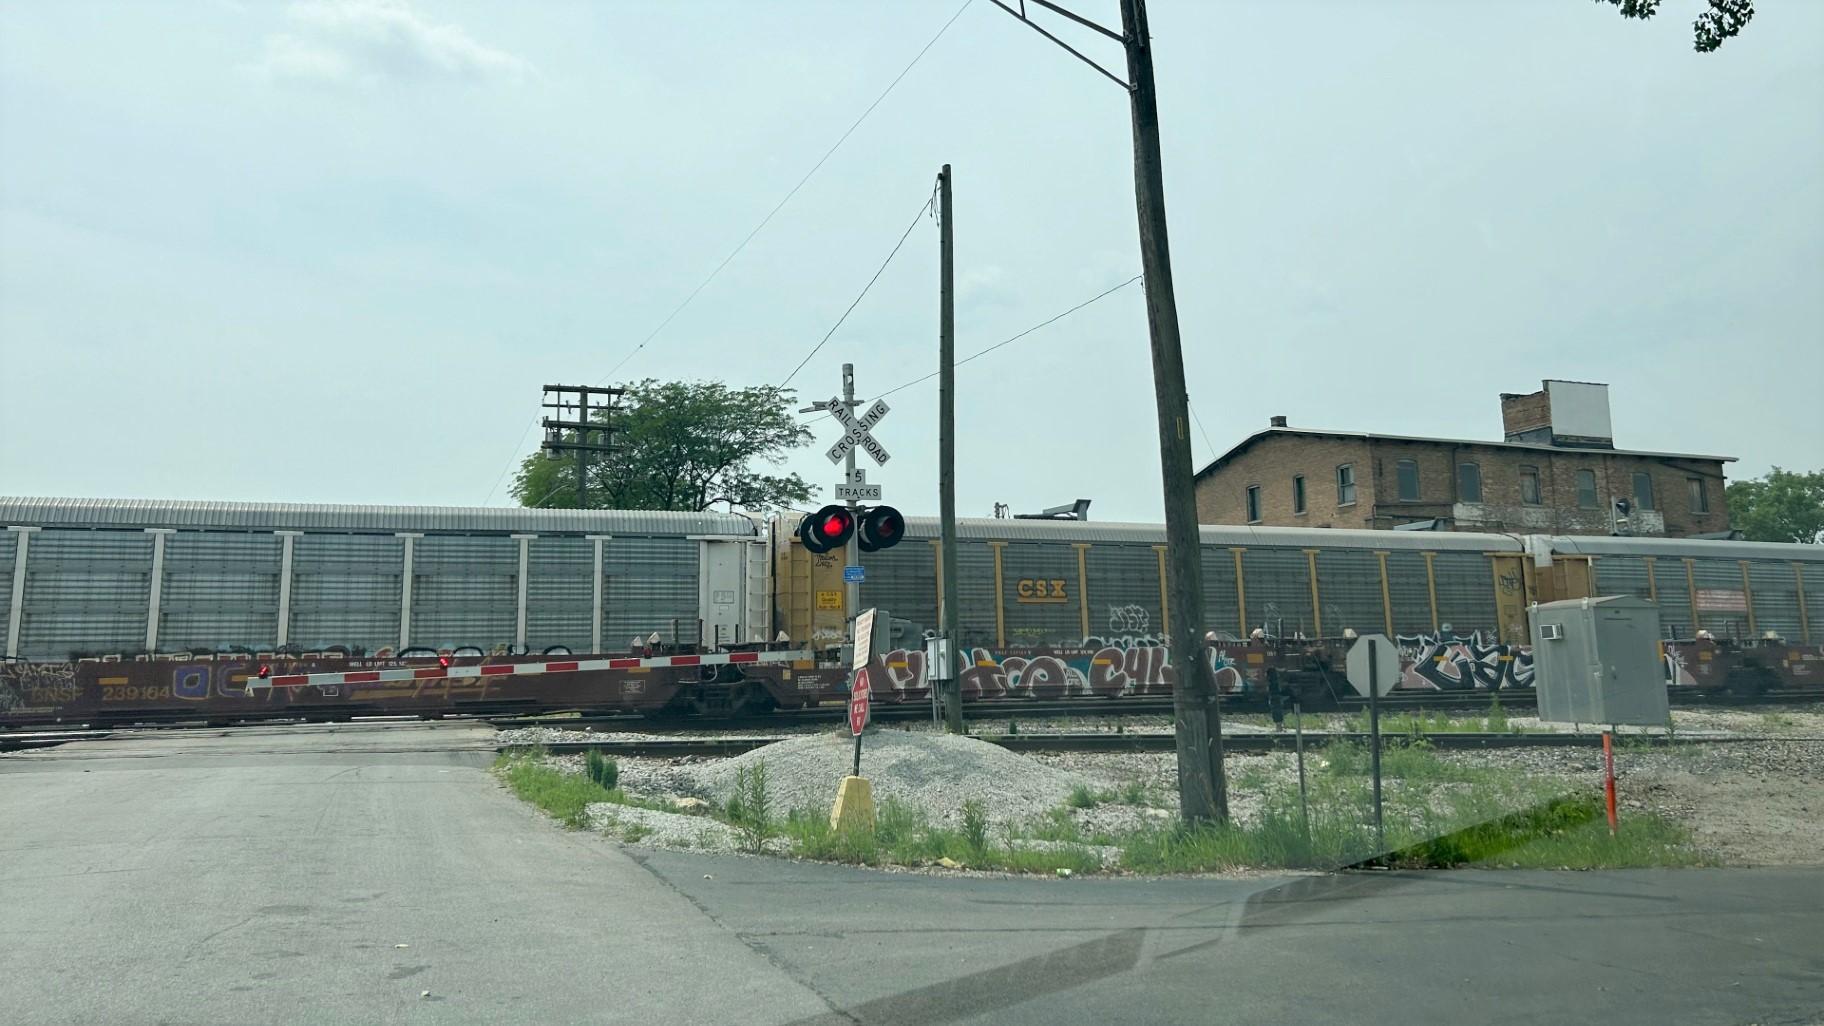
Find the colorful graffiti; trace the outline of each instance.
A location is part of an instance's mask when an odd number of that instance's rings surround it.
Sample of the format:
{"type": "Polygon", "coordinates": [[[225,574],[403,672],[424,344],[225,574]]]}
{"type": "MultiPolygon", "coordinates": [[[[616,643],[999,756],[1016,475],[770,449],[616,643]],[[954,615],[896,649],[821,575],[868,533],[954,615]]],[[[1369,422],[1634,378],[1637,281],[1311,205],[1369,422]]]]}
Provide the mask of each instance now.
{"type": "MultiPolygon", "coordinates": [[[[972,647],[964,656],[959,675],[964,699],[1101,697],[1106,698],[1170,694],[1176,675],[1169,662],[1169,652],[1162,639],[1141,635],[1105,638],[1089,637],[1078,643],[1004,649],[998,653],[986,647],[972,647]]],[[[905,700],[929,694],[924,652],[904,649],[891,652],[885,658],[891,699],[905,700]]],[[[1218,688],[1227,693],[1264,685],[1244,671],[1245,659],[1218,646],[1207,650],[1218,688]]],[[[1257,664],[1254,670],[1256,677],[1263,671],[1257,664]]]]}
{"type": "Polygon", "coordinates": [[[1404,669],[1401,687],[1424,690],[1494,690],[1532,687],[1534,671],[1531,647],[1484,641],[1481,631],[1472,631],[1469,635],[1447,634],[1400,635],[1396,638],[1404,669]]]}

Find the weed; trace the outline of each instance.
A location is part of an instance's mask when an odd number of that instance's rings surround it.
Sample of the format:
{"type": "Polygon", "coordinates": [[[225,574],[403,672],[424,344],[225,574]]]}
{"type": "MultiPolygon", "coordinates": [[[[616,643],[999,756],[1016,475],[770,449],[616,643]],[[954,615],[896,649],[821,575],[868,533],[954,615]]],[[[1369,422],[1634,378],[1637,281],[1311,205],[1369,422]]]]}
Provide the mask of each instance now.
{"type": "Polygon", "coordinates": [[[965,801],[962,807],[962,837],[972,857],[979,859],[987,852],[989,823],[985,807],[981,800],[972,798],[965,801]]]}
{"type": "Polygon", "coordinates": [[[1501,703],[1499,692],[1490,690],[1490,706],[1486,719],[1486,730],[1491,733],[1506,733],[1509,729],[1509,722],[1501,703]]]}
{"type": "Polygon", "coordinates": [[[827,814],[815,810],[793,809],[782,824],[784,834],[791,842],[796,853],[806,858],[871,865],[880,861],[876,832],[862,827],[846,827],[838,831],[830,826],[827,814]]]}
{"type": "Polygon", "coordinates": [[[535,805],[574,830],[587,825],[586,809],[589,804],[614,801],[615,795],[586,776],[566,773],[545,764],[532,752],[515,754],[502,754],[495,763],[495,771],[518,797],[535,805]]]}
{"type": "Polygon", "coordinates": [[[641,823],[625,823],[620,826],[620,836],[623,841],[630,843],[636,843],[654,832],[653,828],[641,823]]]}
{"type": "Polygon", "coordinates": [[[751,767],[737,767],[734,791],[728,800],[725,812],[727,819],[740,833],[747,850],[757,853],[761,851],[765,841],[773,835],[776,827],[764,760],[751,767]]]}
{"type": "Polygon", "coordinates": [[[1127,783],[1120,793],[1120,801],[1124,804],[1136,806],[1145,806],[1149,804],[1149,795],[1143,783],[1136,779],[1127,783]]]}
{"type": "Polygon", "coordinates": [[[604,756],[599,750],[591,749],[585,753],[585,775],[605,790],[614,790],[618,782],[618,766],[615,761],[604,756]]]}
{"type": "Polygon", "coordinates": [[[1078,784],[1073,788],[1066,801],[1067,805],[1073,808],[1087,809],[1095,807],[1098,803],[1098,795],[1086,785],[1078,784]]]}

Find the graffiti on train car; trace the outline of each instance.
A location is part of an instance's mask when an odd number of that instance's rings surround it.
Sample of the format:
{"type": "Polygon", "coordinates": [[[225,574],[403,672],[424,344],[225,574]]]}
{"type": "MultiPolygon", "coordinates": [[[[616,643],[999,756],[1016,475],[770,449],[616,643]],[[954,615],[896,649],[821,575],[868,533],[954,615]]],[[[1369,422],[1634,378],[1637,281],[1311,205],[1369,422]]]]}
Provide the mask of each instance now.
{"type": "MultiPolygon", "coordinates": [[[[1076,643],[1030,646],[1007,646],[998,651],[978,645],[965,650],[959,674],[964,699],[1023,698],[1114,697],[1170,694],[1175,677],[1164,640],[1144,634],[1118,637],[1090,637],[1076,643]]],[[[1207,648],[1218,688],[1228,693],[1260,687],[1265,655],[1258,650],[1248,652],[1245,646],[1207,648]]],[[[925,657],[921,650],[899,649],[886,655],[889,689],[901,698],[929,693],[925,657]]]]}
{"type": "Polygon", "coordinates": [[[79,692],[75,663],[69,662],[30,663],[8,661],[0,663],[0,713],[30,714],[50,710],[73,700],[79,692]]]}
{"type": "Polygon", "coordinates": [[[1505,644],[1498,641],[1485,641],[1480,630],[1466,635],[1422,634],[1397,636],[1403,668],[1402,688],[1426,690],[1495,690],[1533,687],[1534,668],[1530,646],[1505,644]]]}

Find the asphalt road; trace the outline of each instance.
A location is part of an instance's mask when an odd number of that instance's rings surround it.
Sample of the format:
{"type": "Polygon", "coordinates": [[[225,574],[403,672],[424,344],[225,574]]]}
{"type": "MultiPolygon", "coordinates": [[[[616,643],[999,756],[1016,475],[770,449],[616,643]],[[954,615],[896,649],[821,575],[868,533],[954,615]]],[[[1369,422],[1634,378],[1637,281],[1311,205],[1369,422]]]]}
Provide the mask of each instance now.
{"type": "Polygon", "coordinates": [[[457,724],[159,732],[0,758],[0,1020],[19,1023],[1027,1023],[1122,1022],[1675,1023],[1824,1023],[1824,869],[1571,873],[1370,874],[1211,880],[1044,880],[941,876],[648,851],[557,828],[499,789],[486,774],[488,732],[457,724]]]}

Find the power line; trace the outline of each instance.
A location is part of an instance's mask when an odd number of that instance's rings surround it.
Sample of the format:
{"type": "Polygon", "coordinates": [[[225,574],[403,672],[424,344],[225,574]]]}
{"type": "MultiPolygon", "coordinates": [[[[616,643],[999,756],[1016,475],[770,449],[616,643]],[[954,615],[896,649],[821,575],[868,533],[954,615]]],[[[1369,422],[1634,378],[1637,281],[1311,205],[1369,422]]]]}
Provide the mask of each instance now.
{"type": "MultiPolygon", "coordinates": [[[[957,361],[958,367],[1028,336],[1093,304],[1141,280],[1143,275],[1136,275],[1123,282],[1103,291],[1008,338],[957,361]]],[[[934,372],[901,384],[880,393],[873,398],[882,398],[936,377],[939,372],[934,372]]],[[[550,489],[530,506],[535,508],[564,488],[562,484],[550,489]]],[[[801,423],[808,425],[828,419],[830,415],[826,414],[801,423]]]]}
{"type": "Polygon", "coordinates": [[[791,189],[714,269],[650,333],[603,376],[603,382],[611,377],[660,333],[696,298],[800,190],[908,74],[970,5],[974,0],[964,0],[963,4],[862,113],[791,189]]]}
{"type": "Polygon", "coordinates": [[[529,421],[520,438],[514,447],[509,459],[484,499],[482,505],[486,506],[519,459],[518,454],[531,430],[536,426],[541,417],[534,415],[529,421]]]}
{"type": "Polygon", "coordinates": [[[1216,455],[1213,445],[1196,411],[1195,406],[1189,403],[1187,398],[1187,407],[1196,426],[1211,453],[1211,458],[1214,459],[1216,455]]]}
{"type": "Polygon", "coordinates": [[[930,201],[926,200],[879,267],[831,328],[790,373],[780,383],[779,387],[784,388],[830,339],[877,281],[930,208],[930,201]]]}
{"type": "MultiPolygon", "coordinates": [[[[962,4],[896,76],[789,191],[716,267],[647,336],[598,380],[597,384],[605,382],[667,327],[771,221],[887,97],[968,8],[974,0],[965,0],[962,4]]],[[[527,435],[540,418],[534,416],[528,424],[506,465],[485,498],[483,504],[489,502],[517,461],[517,454],[527,435]]]]}
{"type": "MultiPolygon", "coordinates": [[[[1089,306],[1142,279],[1142,275],[1137,275],[1002,341],[961,359],[955,363],[959,367],[1021,339],[1053,323],[1089,306]]],[[[904,383],[882,393],[874,398],[881,398],[939,376],[940,371],[934,371],[921,377],[904,383]]]]}

